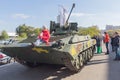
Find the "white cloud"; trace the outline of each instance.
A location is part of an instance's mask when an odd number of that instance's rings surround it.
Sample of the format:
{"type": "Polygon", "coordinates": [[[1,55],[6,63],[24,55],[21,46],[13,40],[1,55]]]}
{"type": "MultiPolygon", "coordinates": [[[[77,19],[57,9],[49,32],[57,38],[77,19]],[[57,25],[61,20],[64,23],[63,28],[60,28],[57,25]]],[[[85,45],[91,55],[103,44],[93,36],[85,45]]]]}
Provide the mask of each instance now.
{"type": "Polygon", "coordinates": [[[13,18],[17,18],[26,19],[31,17],[29,15],[21,14],[15,14],[14,13],[13,18]]]}
{"type": "Polygon", "coordinates": [[[96,14],[92,14],[84,13],[73,13],[70,15],[76,17],[87,16],[92,16],[96,14]]]}

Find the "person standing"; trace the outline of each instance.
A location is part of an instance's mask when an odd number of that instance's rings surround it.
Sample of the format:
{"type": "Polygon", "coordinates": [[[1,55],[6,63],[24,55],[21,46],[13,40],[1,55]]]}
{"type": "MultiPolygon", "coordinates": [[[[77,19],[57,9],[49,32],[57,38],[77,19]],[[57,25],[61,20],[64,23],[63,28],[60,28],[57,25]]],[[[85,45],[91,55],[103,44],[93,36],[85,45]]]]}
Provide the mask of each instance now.
{"type": "Polygon", "coordinates": [[[96,36],[96,42],[97,52],[98,54],[102,53],[102,39],[100,35],[96,36]]]}
{"type": "Polygon", "coordinates": [[[105,53],[106,55],[109,54],[109,50],[108,46],[110,39],[110,38],[107,32],[104,32],[104,41],[106,48],[107,52],[105,53]]]}
{"type": "Polygon", "coordinates": [[[119,44],[119,36],[117,32],[115,32],[115,36],[113,42],[113,44],[115,52],[116,55],[114,60],[120,60],[120,52],[118,52],[119,44]]]}
{"type": "Polygon", "coordinates": [[[114,49],[114,38],[115,36],[114,33],[111,37],[111,44],[112,52],[116,51],[114,49]]]}

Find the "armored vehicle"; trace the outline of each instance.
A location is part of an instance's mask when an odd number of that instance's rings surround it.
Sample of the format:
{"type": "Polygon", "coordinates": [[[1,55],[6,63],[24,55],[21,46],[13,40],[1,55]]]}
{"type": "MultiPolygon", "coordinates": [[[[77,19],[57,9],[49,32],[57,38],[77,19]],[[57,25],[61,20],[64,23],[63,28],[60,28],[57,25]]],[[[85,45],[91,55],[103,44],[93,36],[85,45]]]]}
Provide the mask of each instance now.
{"type": "Polygon", "coordinates": [[[78,23],[69,23],[69,26],[68,24],[68,20],[75,5],[74,3],[73,5],[69,15],[65,25],[63,26],[61,26],[53,21],[50,22],[50,30],[51,36],[50,40],[49,45],[46,45],[46,43],[43,43],[38,46],[34,46],[31,42],[34,42],[36,37],[31,37],[17,44],[13,44],[2,46],[2,52],[8,55],[9,56],[14,57],[16,61],[17,61],[22,64],[29,66],[31,66],[42,63],[53,64],[63,65],[70,69],[72,71],[78,72],[84,65],[85,64],[91,59],[94,53],[95,48],[95,44],[96,44],[95,40],[90,38],[90,36],[81,36],[77,34],[77,29],[78,31],[77,24],[78,23]]]}

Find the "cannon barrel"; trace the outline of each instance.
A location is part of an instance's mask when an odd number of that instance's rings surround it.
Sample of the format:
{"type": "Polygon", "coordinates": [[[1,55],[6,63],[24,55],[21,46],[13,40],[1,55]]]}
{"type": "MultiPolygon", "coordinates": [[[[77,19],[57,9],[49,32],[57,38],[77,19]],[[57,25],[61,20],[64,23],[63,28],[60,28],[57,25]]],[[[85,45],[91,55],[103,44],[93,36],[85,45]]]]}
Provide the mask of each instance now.
{"type": "Polygon", "coordinates": [[[75,3],[73,3],[72,7],[69,14],[67,19],[65,23],[65,26],[68,25],[68,21],[72,12],[74,7],[75,7],[75,3]]]}

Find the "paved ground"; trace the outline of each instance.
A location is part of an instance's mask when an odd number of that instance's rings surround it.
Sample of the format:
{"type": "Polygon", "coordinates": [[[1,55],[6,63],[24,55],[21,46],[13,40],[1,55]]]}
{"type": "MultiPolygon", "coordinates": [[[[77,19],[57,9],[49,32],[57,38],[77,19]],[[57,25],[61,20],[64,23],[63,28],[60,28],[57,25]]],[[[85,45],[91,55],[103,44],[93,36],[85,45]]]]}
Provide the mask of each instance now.
{"type": "Polygon", "coordinates": [[[75,74],[72,76],[70,76],[62,80],[120,80],[120,61],[113,61],[114,57],[114,54],[107,55],[101,54],[95,54],[94,58],[86,65],[82,71],[77,74],[75,74]]]}
{"type": "MultiPolygon", "coordinates": [[[[113,61],[114,57],[114,53],[112,53],[109,55],[104,55],[104,53],[100,54],[95,54],[95,55],[89,63],[88,61],[88,63],[81,71],[77,73],[73,73],[69,71],[69,70],[64,67],[52,65],[42,65],[39,67],[33,68],[29,68],[24,66],[17,63],[13,63],[5,65],[0,67],[0,80],[120,80],[120,61],[113,61]]],[[[103,51],[105,52],[105,47],[103,47],[103,51]]]]}

